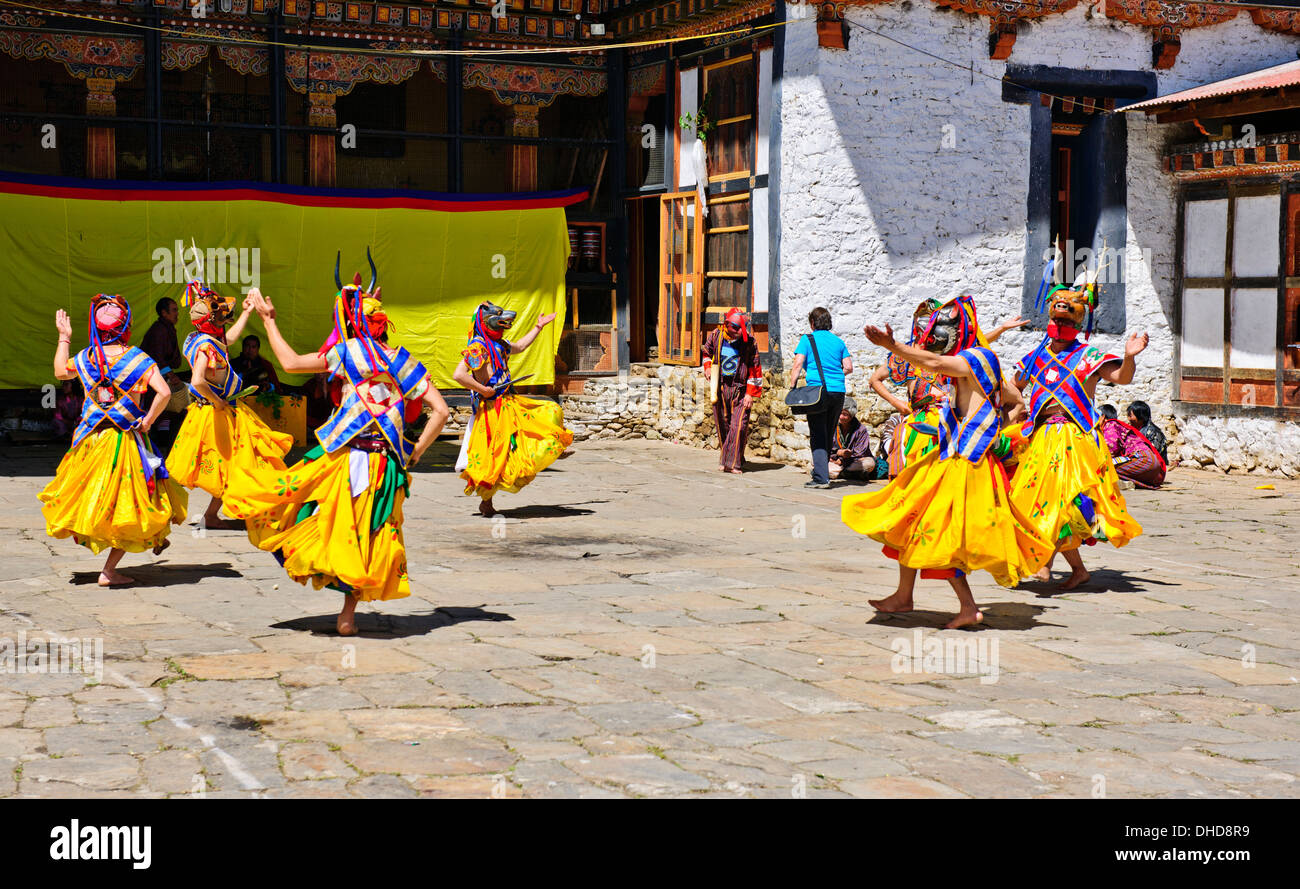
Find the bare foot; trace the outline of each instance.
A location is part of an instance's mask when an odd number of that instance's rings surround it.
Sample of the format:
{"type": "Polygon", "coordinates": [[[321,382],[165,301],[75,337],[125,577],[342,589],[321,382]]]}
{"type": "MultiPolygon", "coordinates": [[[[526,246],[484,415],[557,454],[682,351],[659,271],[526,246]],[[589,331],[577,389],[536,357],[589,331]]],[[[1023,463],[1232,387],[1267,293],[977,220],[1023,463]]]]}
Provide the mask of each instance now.
{"type": "Polygon", "coordinates": [[[727,471],[726,467],[725,466],[720,464],[717,468],[718,468],[718,471],[723,472],[727,471]]]}
{"type": "Polygon", "coordinates": [[[205,518],[202,526],[208,530],[223,530],[242,531],[246,528],[244,520],[229,520],[218,518],[209,520],[205,518]]]}
{"type": "Polygon", "coordinates": [[[352,636],[357,635],[357,629],[355,621],[355,610],[358,600],[350,594],[345,594],[344,605],[337,618],[336,627],[338,634],[342,636],[352,636]]]}
{"type": "Polygon", "coordinates": [[[1051,573],[1049,568],[1045,566],[1041,569],[1032,575],[1032,580],[1045,583],[1050,581],[1051,577],[1051,573]]]}
{"type": "Polygon", "coordinates": [[[561,460],[566,459],[574,455],[576,453],[571,449],[567,449],[561,453],[557,459],[561,460]]]}
{"type": "Polygon", "coordinates": [[[913,599],[909,596],[905,597],[897,591],[886,599],[876,600],[869,600],[869,604],[880,613],[904,613],[913,611],[913,599]]]}
{"type": "Polygon", "coordinates": [[[963,610],[951,621],[945,625],[945,629],[955,629],[978,624],[983,621],[984,617],[983,613],[978,610],[967,611],[963,610]]]}
{"type": "Polygon", "coordinates": [[[726,470],[732,474],[743,474],[743,470],[737,468],[726,470]]]}
{"type": "Polygon", "coordinates": [[[115,570],[110,569],[102,572],[98,579],[98,585],[102,587],[117,587],[126,586],[135,583],[134,579],[115,570]]]}
{"type": "Polygon", "coordinates": [[[153,555],[159,555],[171,545],[171,541],[168,539],[164,539],[163,541],[152,549],[153,555]]]}
{"type": "Polygon", "coordinates": [[[482,500],[478,509],[479,514],[485,517],[490,517],[498,514],[490,500],[482,500]]]}
{"type": "Polygon", "coordinates": [[[1086,569],[1080,568],[1074,568],[1067,579],[1058,586],[1063,590],[1070,590],[1090,581],[1090,574],[1086,569]]]}

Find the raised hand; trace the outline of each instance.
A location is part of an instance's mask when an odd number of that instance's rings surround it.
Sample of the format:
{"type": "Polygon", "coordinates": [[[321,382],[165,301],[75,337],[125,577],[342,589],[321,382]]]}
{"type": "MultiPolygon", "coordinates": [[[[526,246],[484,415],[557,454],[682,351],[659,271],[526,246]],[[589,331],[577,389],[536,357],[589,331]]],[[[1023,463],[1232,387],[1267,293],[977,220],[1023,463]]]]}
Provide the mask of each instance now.
{"type": "Polygon", "coordinates": [[[1134,357],[1142,352],[1149,345],[1149,335],[1144,332],[1140,334],[1135,333],[1130,336],[1126,342],[1125,353],[1125,357],[1134,357]]]}
{"type": "Polygon", "coordinates": [[[552,322],[557,316],[555,312],[538,317],[537,326],[539,329],[543,328],[552,322]]]}
{"type": "Polygon", "coordinates": [[[1004,332],[1026,326],[1031,323],[1031,319],[1027,319],[1020,316],[1015,317],[1015,318],[1005,321],[998,325],[997,330],[1004,332]]]}
{"type": "Polygon", "coordinates": [[[72,328],[69,316],[64,309],[59,309],[56,313],[55,321],[57,331],[61,338],[71,339],[72,333],[72,328]]]}
{"type": "Polygon", "coordinates": [[[884,330],[871,324],[864,327],[863,332],[873,344],[887,349],[895,345],[892,327],[886,323],[884,330]]]}
{"type": "Polygon", "coordinates": [[[252,305],[263,319],[274,320],[276,316],[276,311],[270,299],[261,293],[260,289],[254,287],[249,289],[248,299],[252,301],[252,305]]]}

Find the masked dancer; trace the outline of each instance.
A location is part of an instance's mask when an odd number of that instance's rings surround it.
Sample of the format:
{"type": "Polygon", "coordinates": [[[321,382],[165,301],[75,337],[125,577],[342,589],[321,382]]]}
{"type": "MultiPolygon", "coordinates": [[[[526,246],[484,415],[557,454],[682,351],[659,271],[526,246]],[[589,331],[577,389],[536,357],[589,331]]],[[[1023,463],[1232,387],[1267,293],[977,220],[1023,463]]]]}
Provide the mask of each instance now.
{"type": "Polygon", "coordinates": [[[515,494],[564,453],[574,437],[564,426],[562,407],[555,402],[516,394],[508,366],[509,356],[525,351],[556,314],[542,315],[528,333],[516,341],[506,340],[505,334],[512,326],[517,313],[484,301],[475,312],[467,344],[452,379],[470,391],[474,417],[466,452],[466,466],[460,477],[466,481],[465,494],[481,497],[479,512],[486,517],[496,514],[492,499],[499,490],[515,494]]]}
{"type": "Polygon", "coordinates": [[[247,392],[240,376],[231,365],[228,346],[238,340],[254,307],[246,298],[242,313],[228,331],[225,326],[233,312],[234,299],[220,296],[204,283],[200,264],[199,276],[187,284],[183,299],[195,328],[184,342],[183,353],[192,370],[189,388],[192,400],[167,458],[167,469],[178,482],[188,488],[203,488],[212,498],[201,524],[205,529],[240,530],[244,526],[222,520],[220,514],[232,466],[284,468],[283,458],[293,445],[293,435],[272,431],[252,409],[236,400],[247,392]]]}
{"type": "Polygon", "coordinates": [[[1003,399],[1020,400],[1002,377],[999,362],[979,331],[973,301],[964,295],[939,307],[915,335],[916,345],[897,343],[890,328],[864,327],[869,341],[954,389],[938,408],[936,446],[905,467],[900,475],[881,491],[849,496],[842,501],[842,520],[853,529],[885,545],[885,554],[899,562],[899,587],[889,598],[869,602],[880,612],[911,612],[916,576],[948,579],[960,601],[960,611],[946,628],[960,628],[983,620],[965,575],[975,570],[988,570],[1002,585],[1013,586],[1042,565],[1051,553],[1051,543],[1008,501],[1006,475],[991,451],[999,438],[1003,399]]]}
{"type": "MultiPolygon", "coordinates": [[[[890,438],[887,454],[889,478],[897,477],[908,463],[914,462],[937,445],[937,420],[940,408],[950,393],[950,386],[940,383],[935,374],[922,368],[918,369],[891,353],[885,363],[876,368],[869,379],[869,386],[902,416],[890,438]],[[907,400],[901,399],[884,385],[886,380],[904,387],[907,400]]],[[[908,345],[914,345],[931,316],[941,305],[935,298],[921,301],[914,313],[908,345]]],[[[1029,320],[1018,317],[994,327],[985,338],[986,344],[991,344],[1007,331],[1028,325],[1029,320]]]]}
{"type": "Polygon", "coordinates": [[[249,294],[263,322],[271,349],[286,374],[328,373],[338,406],[316,433],[319,444],[289,469],[238,468],[225,507],[232,515],[245,519],[251,540],[260,548],[273,553],[293,580],[342,591],[345,599],[336,624],[339,635],[356,635],[355,608],[359,601],[391,600],[409,596],[410,588],[402,526],[404,501],[409,494],[409,468],[417,464],[440,432],[450,413],[440,391],[431,384],[424,366],[405,349],[389,343],[389,325],[373,260],[367,250],[372,276],[369,286],[363,289],[359,273],[334,299],[334,331],[318,352],[299,355],[278,331],[275,306],[256,287],[249,294]],[[426,406],[432,411],[417,441],[407,434],[426,406]]]}
{"type": "MultiPolygon", "coordinates": [[[[1030,386],[1028,401],[1032,430],[1013,479],[1012,500],[1065,557],[1072,570],[1061,588],[1071,590],[1090,579],[1078,551],[1081,545],[1105,541],[1121,548],[1141,533],[1141,526],[1129,515],[1110,452],[1097,430],[1098,416],[1095,406],[1095,390],[1100,380],[1127,385],[1135,374],[1135,359],[1150,342],[1147,333],[1130,335],[1122,359],[1079,341],[1081,327],[1086,340],[1091,335],[1098,296],[1095,274],[1085,275],[1072,286],[1049,286],[1054,262],[1049,262],[1036,302],[1037,311],[1047,311],[1049,322],[1046,335],[1037,348],[1016,365],[1016,386],[1030,386]]],[[[1042,581],[1050,580],[1050,560],[1035,577],[1042,581]]]]}
{"type": "Polygon", "coordinates": [[[149,428],[166,407],[170,391],[155,362],[139,348],[130,346],[131,309],[122,296],[98,294],[91,302],[89,322],[89,347],[69,359],[72,330],[68,314],[61,309],[55,314],[58,337],[53,370],[57,380],[80,379],[85,395],[71,448],[59,465],[55,477],[40,495],[49,536],[73,539],[93,552],[110,551],[98,579],[99,586],[114,587],[133,583],[134,579],[115,570],[125,553],[151,549],[156,556],[167,547],[171,525],[185,521],[188,493],[173,482],[148,437],[149,428]],[[140,407],[141,396],[150,388],[155,394],[148,412],[140,407]]]}

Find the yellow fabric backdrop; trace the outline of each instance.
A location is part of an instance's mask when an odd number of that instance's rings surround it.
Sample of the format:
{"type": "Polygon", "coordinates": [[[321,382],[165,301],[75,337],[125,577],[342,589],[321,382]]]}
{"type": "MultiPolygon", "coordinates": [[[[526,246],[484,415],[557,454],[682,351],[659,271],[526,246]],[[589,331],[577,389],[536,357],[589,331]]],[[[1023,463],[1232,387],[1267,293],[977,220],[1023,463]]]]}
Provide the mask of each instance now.
{"type": "MultiPolygon", "coordinates": [[[[365,251],[368,244],[377,263],[384,304],[394,326],[389,341],[406,347],[425,364],[437,386],[450,387],[475,307],[485,298],[518,312],[515,329],[525,334],[541,313],[559,314],[528,351],[511,361],[513,375],[535,374],[528,384],[552,383],[559,335],[565,319],[564,276],[569,247],[563,207],[498,210],[459,210],[314,207],[273,200],[107,200],[0,193],[0,286],[4,288],[0,357],[0,388],[29,388],[52,382],[52,358],[56,344],[55,311],[64,307],[73,318],[73,351],[86,347],[89,299],[97,292],[118,293],[129,299],[133,312],[132,342],[136,345],[156,318],[154,306],[159,297],[180,298],[184,281],[177,280],[176,241],[194,239],[199,247],[259,251],[260,289],[276,303],[280,330],[299,353],[318,349],[331,331],[335,252],[342,249],[341,277],[346,284],[357,270],[369,282],[365,251]]],[[[249,287],[238,282],[213,285],[223,295],[242,295],[249,287]]],[[[177,329],[181,340],[193,329],[183,311],[177,329]]],[[[243,253],[243,269],[250,278],[255,266],[252,252],[243,253]]],[[[265,333],[254,315],[245,333],[265,333]]],[[[240,277],[238,258],[228,279],[240,277]]]]}

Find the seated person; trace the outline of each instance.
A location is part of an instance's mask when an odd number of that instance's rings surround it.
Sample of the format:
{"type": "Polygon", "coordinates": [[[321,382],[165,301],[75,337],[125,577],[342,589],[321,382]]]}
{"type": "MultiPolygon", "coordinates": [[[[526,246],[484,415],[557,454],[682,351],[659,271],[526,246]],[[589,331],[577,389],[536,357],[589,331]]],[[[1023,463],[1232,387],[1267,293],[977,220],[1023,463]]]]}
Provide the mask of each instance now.
{"type": "Polygon", "coordinates": [[[871,453],[869,428],[862,424],[855,415],[856,403],[847,397],[837,423],[834,440],[829,456],[828,469],[830,478],[853,477],[873,477],[875,473],[875,460],[871,453]]]}
{"type": "Polygon", "coordinates": [[[324,424],[336,405],[331,394],[330,386],[327,373],[321,373],[311,376],[303,386],[301,391],[306,400],[305,409],[308,427],[314,429],[324,424]]]}
{"type": "Polygon", "coordinates": [[[876,478],[894,478],[898,473],[891,468],[890,457],[894,444],[894,438],[896,434],[903,434],[898,430],[906,418],[903,414],[895,412],[890,415],[881,428],[881,438],[876,452],[877,468],[876,478]]]}
{"type": "Polygon", "coordinates": [[[1151,413],[1149,405],[1142,401],[1133,401],[1127,408],[1128,424],[1142,433],[1142,434],[1160,455],[1161,459],[1167,463],[1167,441],[1165,435],[1151,420],[1151,413]]]}
{"type": "Polygon", "coordinates": [[[243,340],[240,354],[231,360],[231,365],[241,376],[246,386],[258,385],[260,391],[275,391],[280,385],[273,365],[266,359],[260,356],[260,339],[254,335],[248,335],[243,340]]]}
{"type": "Polygon", "coordinates": [[[1142,488],[1153,489],[1162,484],[1166,476],[1166,464],[1158,451],[1141,431],[1102,410],[1098,428],[1111,453],[1117,474],[1142,488]]]}
{"type": "Polygon", "coordinates": [[[1101,419],[1109,419],[1113,420],[1118,419],[1118,413],[1116,408],[1110,404],[1103,404],[1098,407],[1098,414],[1101,419]]]}
{"type": "Polygon", "coordinates": [[[55,433],[59,438],[70,438],[80,421],[84,397],[80,381],[74,378],[63,381],[56,395],[56,402],[53,426],[55,433]]]}

